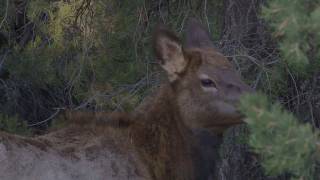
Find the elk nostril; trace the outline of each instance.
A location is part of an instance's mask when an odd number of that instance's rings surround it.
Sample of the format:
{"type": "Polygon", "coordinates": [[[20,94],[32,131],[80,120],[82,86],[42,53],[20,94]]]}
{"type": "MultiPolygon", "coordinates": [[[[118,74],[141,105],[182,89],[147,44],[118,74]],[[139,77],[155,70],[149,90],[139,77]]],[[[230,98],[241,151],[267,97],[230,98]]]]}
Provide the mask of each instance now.
{"type": "Polygon", "coordinates": [[[227,89],[233,89],[234,87],[234,85],[232,84],[228,84],[226,85],[227,89]]]}
{"type": "Polygon", "coordinates": [[[227,84],[226,88],[227,86],[227,89],[231,89],[236,91],[241,92],[242,90],[239,86],[232,84],[227,84]]]}

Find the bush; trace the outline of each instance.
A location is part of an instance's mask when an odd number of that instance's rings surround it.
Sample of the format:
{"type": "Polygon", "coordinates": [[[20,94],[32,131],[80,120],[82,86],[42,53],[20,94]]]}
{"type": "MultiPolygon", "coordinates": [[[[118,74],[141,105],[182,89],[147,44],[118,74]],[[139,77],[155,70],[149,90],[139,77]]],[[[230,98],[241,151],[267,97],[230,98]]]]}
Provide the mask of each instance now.
{"type": "Polygon", "coordinates": [[[19,120],[17,116],[10,117],[6,115],[0,114],[0,130],[5,131],[11,133],[22,135],[30,135],[31,133],[27,126],[26,122],[21,120],[19,120]]]}
{"type": "Polygon", "coordinates": [[[274,37],[279,40],[279,47],[283,61],[289,66],[296,75],[305,76],[318,70],[320,63],[320,35],[319,31],[320,27],[320,1],[316,0],[314,1],[310,0],[306,1],[300,0],[271,0],[266,7],[263,8],[263,17],[266,19],[273,30],[274,37]]]}
{"type": "MultiPolygon", "coordinates": [[[[246,120],[250,130],[249,144],[254,152],[258,153],[261,159],[262,164],[268,175],[277,175],[289,173],[293,179],[319,179],[315,176],[318,167],[317,164],[320,161],[319,130],[307,123],[303,124],[291,113],[285,110],[280,104],[276,102],[272,104],[268,101],[267,97],[260,94],[243,97],[241,102],[240,109],[247,116],[246,120]]],[[[272,73],[270,78],[273,79],[273,92],[272,96],[279,100],[279,95],[288,96],[288,92],[290,88],[298,91],[304,86],[308,85],[308,79],[314,79],[320,68],[320,20],[320,1],[284,0],[270,0],[263,9],[262,17],[266,19],[272,29],[274,37],[279,42],[280,62],[276,67],[271,68],[272,73]],[[294,85],[290,85],[290,79],[293,81],[294,85]],[[302,81],[304,84],[297,84],[302,81]]],[[[308,117],[307,112],[303,112],[301,116],[308,117]]]]}
{"type": "Polygon", "coordinates": [[[296,118],[290,113],[283,109],[280,104],[276,103],[272,105],[268,101],[266,96],[260,95],[254,95],[243,97],[241,101],[240,109],[246,116],[246,121],[248,124],[250,131],[249,145],[253,148],[253,151],[259,154],[262,161],[262,165],[268,174],[273,175],[279,175],[286,172],[292,174],[297,179],[313,179],[316,163],[319,162],[320,148],[318,145],[319,141],[319,131],[313,130],[310,124],[300,124],[296,118]]]}

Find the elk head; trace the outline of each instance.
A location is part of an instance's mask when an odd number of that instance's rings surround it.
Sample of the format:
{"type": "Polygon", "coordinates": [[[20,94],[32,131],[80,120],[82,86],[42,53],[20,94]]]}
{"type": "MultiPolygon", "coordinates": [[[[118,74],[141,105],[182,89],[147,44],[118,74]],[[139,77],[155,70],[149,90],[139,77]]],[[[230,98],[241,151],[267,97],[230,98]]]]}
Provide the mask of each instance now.
{"type": "Polygon", "coordinates": [[[191,129],[196,129],[200,128],[211,129],[217,133],[221,132],[226,128],[235,124],[242,123],[241,116],[237,109],[237,105],[239,101],[240,96],[245,93],[252,92],[251,88],[243,82],[233,65],[220,53],[215,49],[208,32],[198,21],[191,19],[187,27],[186,40],[186,45],[182,46],[180,39],[173,33],[163,26],[158,26],[154,35],[154,47],[156,55],[159,60],[162,67],[167,73],[171,86],[173,90],[176,104],[182,120],[187,127],[191,129]]]}

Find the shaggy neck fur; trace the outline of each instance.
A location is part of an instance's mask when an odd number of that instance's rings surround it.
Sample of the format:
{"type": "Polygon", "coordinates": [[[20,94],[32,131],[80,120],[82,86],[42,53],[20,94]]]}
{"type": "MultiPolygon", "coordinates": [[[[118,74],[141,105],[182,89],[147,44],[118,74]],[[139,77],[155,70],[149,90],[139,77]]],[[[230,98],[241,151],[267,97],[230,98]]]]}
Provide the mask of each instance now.
{"type": "Polygon", "coordinates": [[[142,156],[143,160],[147,163],[154,179],[167,179],[182,180],[195,179],[193,163],[192,162],[192,152],[191,147],[193,146],[193,142],[190,131],[184,126],[180,117],[180,114],[177,110],[176,103],[174,100],[174,90],[169,84],[161,87],[157,95],[151,101],[147,101],[140,106],[133,114],[134,120],[133,126],[131,128],[135,146],[142,156]]]}

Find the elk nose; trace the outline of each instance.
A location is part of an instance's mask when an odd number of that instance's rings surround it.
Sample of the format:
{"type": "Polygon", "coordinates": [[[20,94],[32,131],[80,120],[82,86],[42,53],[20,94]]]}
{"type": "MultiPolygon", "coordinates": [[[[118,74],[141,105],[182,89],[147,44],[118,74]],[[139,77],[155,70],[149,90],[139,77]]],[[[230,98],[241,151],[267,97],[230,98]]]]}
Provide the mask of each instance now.
{"type": "Polygon", "coordinates": [[[255,90],[246,84],[242,83],[239,84],[227,84],[226,87],[228,89],[236,92],[240,94],[249,93],[253,93],[254,91],[255,90]]]}
{"type": "Polygon", "coordinates": [[[248,94],[246,93],[250,94],[256,92],[254,91],[256,90],[249,86],[249,85],[245,84],[243,89],[243,93],[248,94]]]}
{"type": "Polygon", "coordinates": [[[227,99],[229,99],[231,101],[238,102],[243,95],[245,94],[249,94],[254,93],[254,89],[249,86],[248,85],[243,83],[238,83],[240,84],[228,84],[227,87],[227,99]]]}

